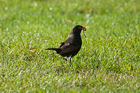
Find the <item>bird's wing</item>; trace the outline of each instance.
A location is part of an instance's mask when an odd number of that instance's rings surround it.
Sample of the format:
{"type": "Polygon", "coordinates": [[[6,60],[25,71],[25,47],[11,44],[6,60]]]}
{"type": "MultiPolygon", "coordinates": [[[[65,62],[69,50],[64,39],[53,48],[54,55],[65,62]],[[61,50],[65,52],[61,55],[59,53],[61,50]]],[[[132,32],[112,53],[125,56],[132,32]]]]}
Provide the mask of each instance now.
{"type": "Polygon", "coordinates": [[[68,52],[76,51],[76,50],[81,48],[81,45],[76,46],[72,45],[65,45],[61,48],[62,52],[61,50],[60,54],[70,53],[68,52]]]}
{"type": "Polygon", "coordinates": [[[65,42],[61,42],[60,44],[61,44],[59,47],[59,48],[63,46],[65,42]]]}

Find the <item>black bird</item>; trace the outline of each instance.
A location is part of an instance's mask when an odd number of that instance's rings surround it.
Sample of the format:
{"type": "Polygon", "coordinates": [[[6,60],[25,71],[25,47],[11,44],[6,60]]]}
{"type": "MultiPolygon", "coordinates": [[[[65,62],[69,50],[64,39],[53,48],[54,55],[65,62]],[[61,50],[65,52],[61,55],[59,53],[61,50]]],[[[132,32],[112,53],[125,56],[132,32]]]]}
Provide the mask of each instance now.
{"type": "Polygon", "coordinates": [[[70,63],[71,61],[72,56],[73,57],[78,53],[81,48],[82,42],[80,34],[83,29],[83,33],[85,37],[86,37],[84,33],[84,31],[86,31],[87,26],[76,25],[71,31],[69,38],[64,42],[62,42],[59,48],[48,48],[45,50],[55,50],[56,52],[57,53],[62,56],[65,57],[70,57],[70,63]]]}

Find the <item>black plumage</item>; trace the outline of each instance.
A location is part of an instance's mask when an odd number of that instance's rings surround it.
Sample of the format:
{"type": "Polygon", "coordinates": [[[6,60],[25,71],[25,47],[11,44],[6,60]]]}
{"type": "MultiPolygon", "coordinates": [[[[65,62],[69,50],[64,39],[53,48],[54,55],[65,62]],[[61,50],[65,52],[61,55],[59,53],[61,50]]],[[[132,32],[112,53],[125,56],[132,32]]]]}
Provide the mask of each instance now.
{"type": "Polygon", "coordinates": [[[81,48],[82,44],[82,40],[80,34],[83,29],[83,34],[85,30],[86,32],[86,26],[76,25],[71,31],[69,38],[64,42],[62,42],[60,46],[58,47],[60,48],[48,48],[45,50],[54,50],[60,55],[64,57],[71,57],[71,58],[75,56],[79,51],[81,48]]]}

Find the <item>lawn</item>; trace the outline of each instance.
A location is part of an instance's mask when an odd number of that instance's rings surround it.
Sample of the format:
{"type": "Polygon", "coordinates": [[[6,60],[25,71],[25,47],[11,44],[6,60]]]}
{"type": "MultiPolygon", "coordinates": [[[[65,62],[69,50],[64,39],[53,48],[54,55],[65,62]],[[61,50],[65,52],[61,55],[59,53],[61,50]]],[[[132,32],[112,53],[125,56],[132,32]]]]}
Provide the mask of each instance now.
{"type": "Polygon", "coordinates": [[[127,93],[133,93],[131,92],[140,93],[140,0],[0,0],[0,91],[4,93],[15,93],[19,92],[24,93],[24,92],[35,93],[33,92],[42,93],[53,93],[57,92],[62,93],[62,92],[71,93],[110,93],[114,92],[127,93]],[[81,32],[82,42],[83,40],[82,47],[78,54],[73,58],[72,63],[68,60],[67,63],[61,56],[57,55],[54,56],[55,52],[53,51],[47,51],[44,49],[51,47],[58,47],[60,43],[66,40],[69,36],[71,29],[77,24],[89,27],[85,33],[87,37],[83,37],[85,36],[81,32]]]}

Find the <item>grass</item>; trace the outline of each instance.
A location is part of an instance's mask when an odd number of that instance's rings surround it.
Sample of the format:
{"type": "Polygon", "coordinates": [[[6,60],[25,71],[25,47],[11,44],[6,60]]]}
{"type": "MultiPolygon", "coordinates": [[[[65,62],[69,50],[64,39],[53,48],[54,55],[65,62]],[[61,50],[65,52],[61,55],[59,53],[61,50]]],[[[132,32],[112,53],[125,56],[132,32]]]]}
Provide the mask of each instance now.
{"type": "Polygon", "coordinates": [[[9,0],[0,0],[0,68],[0,92],[35,92],[39,93],[54,92],[64,92],[75,93],[95,92],[99,93],[110,92],[118,92],[129,93],[133,92],[140,93],[140,16],[139,18],[140,12],[140,0],[82,0],[84,1],[76,0],[58,0],[9,0]],[[83,34],[81,34],[83,42],[82,47],[80,51],[73,59],[72,65],[69,61],[65,62],[59,55],[53,56],[55,52],[51,51],[46,51],[43,49],[50,47],[57,47],[64,41],[68,38],[71,28],[78,24],[89,27],[85,33],[87,37],[86,39],[83,34]]]}

